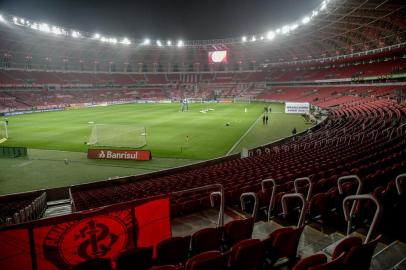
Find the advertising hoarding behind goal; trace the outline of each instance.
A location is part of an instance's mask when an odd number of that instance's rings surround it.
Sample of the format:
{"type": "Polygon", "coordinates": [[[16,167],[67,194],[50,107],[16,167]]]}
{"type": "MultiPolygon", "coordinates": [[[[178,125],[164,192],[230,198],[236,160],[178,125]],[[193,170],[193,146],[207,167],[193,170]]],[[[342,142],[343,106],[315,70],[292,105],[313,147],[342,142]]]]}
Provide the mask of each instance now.
{"type": "Polygon", "coordinates": [[[308,114],[310,109],[310,104],[308,103],[302,103],[290,102],[286,102],[285,105],[285,113],[295,113],[304,114],[308,114]]]}

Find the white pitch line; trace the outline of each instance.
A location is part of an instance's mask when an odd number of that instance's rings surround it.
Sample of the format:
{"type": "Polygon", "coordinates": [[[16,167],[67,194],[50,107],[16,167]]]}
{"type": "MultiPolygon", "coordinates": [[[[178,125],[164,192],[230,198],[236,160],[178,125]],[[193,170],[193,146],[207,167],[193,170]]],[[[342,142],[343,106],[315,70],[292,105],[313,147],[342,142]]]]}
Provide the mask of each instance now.
{"type": "Polygon", "coordinates": [[[253,123],[249,128],[239,139],[232,147],[227,153],[226,156],[230,155],[231,153],[237,146],[242,140],[253,128],[258,121],[262,118],[263,114],[261,114],[253,123]]]}

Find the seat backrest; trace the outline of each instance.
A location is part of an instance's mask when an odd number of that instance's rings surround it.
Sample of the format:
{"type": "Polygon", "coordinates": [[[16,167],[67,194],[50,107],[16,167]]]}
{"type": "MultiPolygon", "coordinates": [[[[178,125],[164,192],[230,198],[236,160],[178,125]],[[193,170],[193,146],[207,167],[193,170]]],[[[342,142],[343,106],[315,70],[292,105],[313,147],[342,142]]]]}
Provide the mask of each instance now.
{"type": "Polygon", "coordinates": [[[226,257],[222,255],[220,251],[208,251],[201,253],[193,257],[187,261],[185,266],[185,270],[222,270],[226,268],[227,264],[226,257]]]}
{"type": "Polygon", "coordinates": [[[157,254],[157,263],[160,265],[176,265],[183,262],[187,259],[189,254],[190,240],[190,235],[185,237],[173,237],[163,240],[159,242],[156,249],[157,254]]]}
{"type": "Polygon", "coordinates": [[[172,265],[164,265],[162,266],[157,266],[150,269],[151,270],[177,270],[176,266],[172,265]]]}
{"type": "Polygon", "coordinates": [[[102,258],[96,258],[81,263],[73,267],[72,266],[72,270],[111,270],[112,268],[111,261],[110,259],[102,258]]]}
{"type": "Polygon", "coordinates": [[[263,245],[261,241],[257,239],[247,239],[239,242],[234,245],[231,250],[228,263],[230,270],[257,270],[261,265],[264,257],[263,254],[263,245]]]}
{"type": "Polygon", "coordinates": [[[248,219],[236,220],[231,221],[224,226],[224,240],[225,244],[229,247],[233,246],[236,243],[242,240],[246,239],[250,239],[252,236],[253,227],[254,223],[252,218],[246,218],[248,219]]]}
{"type": "Polygon", "coordinates": [[[351,248],[347,255],[345,257],[344,261],[344,265],[346,270],[369,270],[373,254],[378,242],[381,237],[382,236],[378,236],[377,238],[372,241],[368,242],[368,243],[357,246],[351,248]]]}
{"type": "Polygon", "coordinates": [[[120,253],[117,259],[117,265],[116,263],[117,270],[131,270],[135,269],[140,270],[147,270],[152,267],[153,259],[153,247],[139,247],[141,248],[136,248],[124,251],[125,252],[120,253]]]}
{"type": "Polygon", "coordinates": [[[351,248],[358,246],[360,246],[362,243],[362,239],[359,237],[354,236],[350,236],[350,237],[345,238],[341,241],[338,243],[333,252],[332,257],[334,259],[336,258],[344,252],[348,254],[351,248]]]}
{"type": "Polygon", "coordinates": [[[344,267],[344,261],[346,254],[344,253],[343,252],[340,256],[334,259],[329,262],[311,267],[307,270],[342,270],[344,267]]]}
{"type": "Polygon", "coordinates": [[[301,260],[294,266],[292,270],[307,270],[311,267],[317,265],[323,264],[327,262],[327,257],[323,254],[316,254],[305,258],[301,260]]]}
{"type": "Polygon", "coordinates": [[[205,228],[194,233],[191,238],[191,250],[193,254],[198,254],[202,252],[214,250],[219,250],[221,246],[222,242],[223,232],[223,227],[218,227],[220,228],[205,228]]]}
{"type": "Polygon", "coordinates": [[[275,237],[272,243],[272,249],[275,254],[278,258],[285,257],[292,258],[296,257],[299,241],[304,228],[304,226],[301,226],[301,227],[289,230],[280,231],[279,233],[276,233],[275,237]]]}

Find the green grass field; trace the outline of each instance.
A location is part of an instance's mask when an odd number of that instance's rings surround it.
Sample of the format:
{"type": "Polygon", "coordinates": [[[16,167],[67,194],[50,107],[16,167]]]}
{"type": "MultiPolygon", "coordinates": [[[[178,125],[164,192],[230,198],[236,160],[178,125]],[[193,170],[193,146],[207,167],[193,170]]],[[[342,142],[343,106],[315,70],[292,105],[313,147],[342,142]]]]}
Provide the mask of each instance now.
{"type": "Polygon", "coordinates": [[[283,113],[284,104],[271,104],[272,112],[268,126],[264,126],[260,118],[266,103],[252,103],[250,104],[191,104],[188,112],[179,112],[180,104],[132,104],[90,108],[66,111],[30,114],[9,117],[9,139],[2,146],[24,146],[29,148],[29,154],[27,158],[8,159],[4,158],[0,159],[0,194],[25,191],[41,188],[49,188],[100,180],[112,177],[138,174],[192,163],[221,156],[229,153],[239,153],[243,147],[252,148],[290,135],[292,128],[296,127],[299,132],[309,127],[300,115],[287,115],[283,113]],[[88,160],[85,153],[88,147],[83,143],[88,141],[91,131],[90,121],[100,124],[130,124],[144,126],[147,131],[147,144],[144,149],[152,150],[153,160],[145,162],[124,161],[88,160]],[[215,109],[204,114],[199,111],[208,108],[215,109]],[[66,158],[72,161],[68,166],[63,162],[66,158]],[[231,126],[225,126],[228,121],[231,126]]]}

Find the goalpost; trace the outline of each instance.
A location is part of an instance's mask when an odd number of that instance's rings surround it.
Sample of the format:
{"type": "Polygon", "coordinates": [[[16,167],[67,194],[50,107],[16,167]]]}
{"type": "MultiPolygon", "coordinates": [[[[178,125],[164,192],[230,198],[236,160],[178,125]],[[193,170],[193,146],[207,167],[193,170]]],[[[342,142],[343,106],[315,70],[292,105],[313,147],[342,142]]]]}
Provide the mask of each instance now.
{"type": "Polygon", "coordinates": [[[4,121],[0,121],[0,143],[4,142],[5,141],[9,138],[8,136],[8,132],[7,123],[4,121]]]}
{"type": "Polygon", "coordinates": [[[203,103],[203,98],[187,98],[188,102],[191,103],[203,103]]]}
{"type": "Polygon", "coordinates": [[[145,146],[147,143],[147,135],[145,127],[143,127],[132,125],[106,124],[93,124],[91,134],[87,143],[89,145],[99,147],[120,147],[139,148],[145,146]]]}
{"type": "Polygon", "coordinates": [[[233,101],[235,103],[251,103],[251,96],[243,96],[239,97],[235,97],[233,101]]]}

